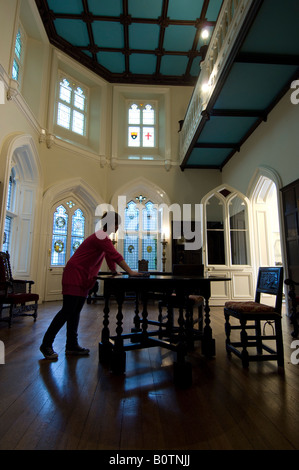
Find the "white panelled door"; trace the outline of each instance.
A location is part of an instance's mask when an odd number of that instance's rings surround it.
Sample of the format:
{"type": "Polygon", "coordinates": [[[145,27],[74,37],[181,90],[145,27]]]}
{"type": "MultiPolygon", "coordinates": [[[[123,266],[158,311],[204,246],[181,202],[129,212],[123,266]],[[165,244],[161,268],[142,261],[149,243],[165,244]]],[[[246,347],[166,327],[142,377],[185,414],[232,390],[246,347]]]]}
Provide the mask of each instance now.
{"type": "Polygon", "coordinates": [[[253,271],[250,260],[248,218],[248,210],[246,197],[237,192],[226,188],[222,188],[210,193],[203,200],[205,219],[205,240],[203,254],[204,263],[206,268],[206,273],[210,276],[220,276],[230,278],[231,282],[222,282],[212,283],[210,305],[222,305],[229,300],[252,300],[254,296],[253,279],[253,271]]]}

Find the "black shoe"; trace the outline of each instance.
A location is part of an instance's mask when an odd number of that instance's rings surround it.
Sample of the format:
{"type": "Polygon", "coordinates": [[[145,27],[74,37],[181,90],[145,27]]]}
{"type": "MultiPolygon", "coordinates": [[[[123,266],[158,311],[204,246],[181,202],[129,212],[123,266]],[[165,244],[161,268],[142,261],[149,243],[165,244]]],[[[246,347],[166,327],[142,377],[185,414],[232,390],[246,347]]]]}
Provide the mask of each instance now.
{"type": "Polygon", "coordinates": [[[89,355],[90,350],[86,348],[81,347],[78,345],[77,345],[73,347],[68,347],[67,345],[65,352],[66,355],[85,356],[89,355]]]}
{"type": "Polygon", "coordinates": [[[43,343],[40,347],[40,350],[46,359],[53,360],[57,359],[58,358],[58,354],[55,352],[51,346],[44,346],[43,343]]]}

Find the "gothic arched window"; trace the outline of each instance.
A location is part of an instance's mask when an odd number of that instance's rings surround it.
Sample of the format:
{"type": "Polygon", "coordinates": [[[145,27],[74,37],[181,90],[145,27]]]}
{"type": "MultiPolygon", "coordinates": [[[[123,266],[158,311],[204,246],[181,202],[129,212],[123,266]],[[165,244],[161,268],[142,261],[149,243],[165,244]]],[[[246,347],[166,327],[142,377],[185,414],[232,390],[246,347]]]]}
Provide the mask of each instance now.
{"type": "Polygon", "coordinates": [[[57,109],[57,124],[62,127],[83,136],[86,134],[87,104],[87,90],[73,80],[64,76],[60,76],[59,87],[57,109]]]}
{"type": "Polygon", "coordinates": [[[137,101],[129,105],[128,114],[128,138],[127,143],[128,147],[152,148],[156,146],[156,131],[157,127],[156,118],[156,112],[155,107],[153,103],[143,103],[137,101]]]}
{"type": "Polygon", "coordinates": [[[53,216],[52,241],[51,254],[51,266],[64,266],[69,258],[73,255],[76,250],[84,240],[85,228],[85,218],[81,209],[76,208],[76,204],[72,201],[67,201],[67,202],[56,207],[53,216]]]}
{"type": "Polygon", "coordinates": [[[148,270],[157,270],[158,232],[158,211],[155,207],[153,202],[149,201],[144,204],[136,203],[130,200],[125,211],[125,223],[124,230],[125,234],[124,239],[124,259],[131,268],[131,269],[138,270],[138,260],[143,259],[148,260],[148,270]]]}
{"type": "Polygon", "coordinates": [[[224,265],[228,266],[239,265],[249,265],[249,248],[248,219],[248,213],[246,200],[237,193],[224,189],[213,193],[205,203],[206,219],[207,261],[207,265],[224,265]]]}

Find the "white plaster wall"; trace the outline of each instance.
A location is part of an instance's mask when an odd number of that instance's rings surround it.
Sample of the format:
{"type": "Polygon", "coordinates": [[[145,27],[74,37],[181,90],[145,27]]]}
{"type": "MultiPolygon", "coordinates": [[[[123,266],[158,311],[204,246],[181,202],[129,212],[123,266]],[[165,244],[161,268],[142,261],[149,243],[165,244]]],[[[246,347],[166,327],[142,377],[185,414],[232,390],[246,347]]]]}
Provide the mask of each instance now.
{"type": "Polygon", "coordinates": [[[234,187],[243,193],[247,194],[249,184],[257,168],[261,166],[267,166],[274,170],[280,176],[282,187],[299,178],[299,134],[298,130],[299,114],[299,105],[292,104],[290,99],[291,93],[291,89],[283,98],[273,110],[268,117],[267,122],[262,123],[254,133],[243,146],[240,153],[235,154],[224,168],[222,174],[223,181],[234,187]]]}

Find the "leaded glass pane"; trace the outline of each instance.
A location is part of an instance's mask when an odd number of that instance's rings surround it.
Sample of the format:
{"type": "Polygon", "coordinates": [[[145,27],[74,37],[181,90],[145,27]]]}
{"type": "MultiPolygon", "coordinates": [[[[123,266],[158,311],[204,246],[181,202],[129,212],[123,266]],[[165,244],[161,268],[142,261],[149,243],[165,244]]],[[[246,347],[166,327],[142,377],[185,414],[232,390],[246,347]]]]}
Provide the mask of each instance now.
{"type": "Polygon", "coordinates": [[[73,121],[72,130],[77,133],[81,135],[85,134],[84,133],[84,116],[83,114],[78,112],[79,111],[73,111],[73,121]]]}
{"type": "Polygon", "coordinates": [[[133,127],[129,126],[128,131],[128,146],[131,147],[139,147],[140,145],[140,128],[138,127],[133,127]]]}
{"type": "Polygon", "coordinates": [[[19,65],[16,60],[15,58],[13,62],[12,74],[12,78],[17,81],[19,77],[19,65]]]}
{"type": "Polygon", "coordinates": [[[244,201],[239,197],[235,197],[229,204],[229,214],[230,230],[231,252],[231,263],[234,265],[242,265],[248,263],[247,256],[247,214],[246,205],[244,201]]]}
{"type": "Polygon", "coordinates": [[[72,256],[81,244],[82,243],[84,239],[80,237],[71,237],[71,241],[70,256],[72,256]]]}
{"type": "Polygon", "coordinates": [[[148,260],[148,269],[151,270],[156,270],[157,268],[157,238],[154,236],[147,236],[142,238],[142,259],[148,260]]]}
{"type": "Polygon", "coordinates": [[[10,251],[10,244],[12,225],[12,217],[6,216],[5,220],[4,233],[3,240],[2,251],[10,251]]]}
{"type": "Polygon", "coordinates": [[[69,107],[64,105],[61,103],[59,103],[58,106],[58,116],[57,121],[58,125],[59,125],[68,129],[69,129],[70,125],[70,121],[71,111],[69,107]]]}
{"type": "Polygon", "coordinates": [[[10,211],[14,210],[13,209],[15,193],[16,186],[16,182],[14,176],[14,170],[12,170],[11,177],[10,175],[9,181],[7,197],[7,204],[6,209],[10,211]]]}
{"type": "Polygon", "coordinates": [[[54,212],[53,223],[53,233],[58,234],[67,234],[68,215],[65,208],[61,205],[57,208],[55,214],[54,212]]]}
{"type": "Polygon", "coordinates": [[[246,227],[246,205],[244,201],[240,198],[236,197],[230,202],[229,207],[229,212],[230,228],[233,229],[245,229],[246,227]]]}
{"type": "Polygon", "coordinates": [[[130,202],[129,202],[125,211],[125,230],[134,231],[138,231],[139,229],[139,210],[136,206],[136,204],[132,201],[130,202]]]}
{"type": "Polygon", "coordinates": [[[207,209],[207,225],[208,229],[223,229],[224,225],[224,218],[223,205],[219,198],[218,199],[215,195],[208,200],[206,211],[207,209]]]}
{"type": "Polygon", "coordinates": [[[151,105],[146,105],[144,109],[143,110],[143,124],[146,125],[154,125],[155,123],[155,113],[151,105]]]}
{"type": "Polygon", "coordinates": [[[155,136],[153,127],[143,127],[143,147],[154,147],[154,138],[155,136]]]}
{"type": "Polygon", "coordinates": [[[232,231],[230,232],[231,244],[231,261],[232,265],[244,265],[248,264],[247,255],[246,232],[247,231],[232,231]]]}
{"type": "Polygon", "coordinates": [[[207,233],[208,255],[208,264],[226,264],[225,258],[224,235],[224,209],[222,201],[218,198],[214,196],[209,199],[206,207],[207,213],[207,233]]]}
{"type": "Polygon", "coordinates": [[[66,236],[58,235],[53,234],[52,240],[51,261],[51,265],[54,266],[63,266],[65,265],[66,257],[66,246],[67,238],[66,236]]]}
{"type": "Polygon", "coordinates": [[[19,60],[21,59],[22,45],[21,37],[21,33],[19,29],[16,38],[15,50],[15,54],[19,60]]]}
{"type": "Polygon", "coordinates": [[[61,204],[56,210],[53,217],[53,234],[52,238],[51,261],[51,265],[56,266],[62,266],[65,264],[66,250],[67,233],[68,215],[65,208],[61,204]]]}
{"type": "Polygon", "coordinates": [[[150,201],[149,202],[145,204],[145,210],[144,208],[142,212],[143,218],[143,230],[146,231],[157,231],[157,210],[158,209],[154,208],[154,204],[150,201]]]}
{"type": "Polygon", "coordinates": [[[140,124],[140,110],[136,104],[133,104],[129,110],[129,124],[140,124]]]}
{"type": "Polygon", "coordinates": [[[83,91],[79,86],[75,91],[74,94],[74,104],[76,108],[78,108],[83,111],[85,107],[85,97],[83,91]]]}
{"type": "Polygon", "coordinates": [[[136,270],[138,269],[138,245],[139,241],[137,235],[131,236],[133,235],[126,235],[125,239],[124,240],[124,258],[126,262],[130,267],[131,269],[136,270]]]}
{"type": "Polygon", "coordinates": [[[61,82],[60,83],[60,91],[59,98],[64,101],[68,103],[72,102],[71,101],[71,92],[72,90],[70,86],[68,81],[65,79],[61,82]]]}
{"type": "Polygon", "coordinates": [[[77,209],[72,217],[72,235],[74,235],[78,237],[84,237],[84,231],[85,221],[85,217],[83,216],[83,212],[79,209],[77,209]]]}

